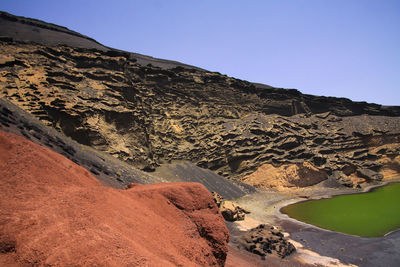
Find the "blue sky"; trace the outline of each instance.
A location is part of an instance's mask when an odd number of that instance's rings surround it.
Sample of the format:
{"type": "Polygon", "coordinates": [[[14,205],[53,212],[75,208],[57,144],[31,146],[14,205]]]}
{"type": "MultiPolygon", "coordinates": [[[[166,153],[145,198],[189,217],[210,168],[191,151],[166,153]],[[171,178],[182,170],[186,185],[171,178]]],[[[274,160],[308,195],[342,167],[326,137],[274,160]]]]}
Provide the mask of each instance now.
{"type": "Polygon", "coordinates": [[[394,0],[200,0],[126,0],[114,1],[70,0],[66,1],[46,0],[1,0],[0,9],[18,15],[36,18],[64,26],[91,37],[108,46],[161,58],[172,59],[245,80],[263,83],[278,87],[295,88],[306,94],[346,97],[358,101],[365,101],[388,105],[400,105],[400,0],[394,0]]]}

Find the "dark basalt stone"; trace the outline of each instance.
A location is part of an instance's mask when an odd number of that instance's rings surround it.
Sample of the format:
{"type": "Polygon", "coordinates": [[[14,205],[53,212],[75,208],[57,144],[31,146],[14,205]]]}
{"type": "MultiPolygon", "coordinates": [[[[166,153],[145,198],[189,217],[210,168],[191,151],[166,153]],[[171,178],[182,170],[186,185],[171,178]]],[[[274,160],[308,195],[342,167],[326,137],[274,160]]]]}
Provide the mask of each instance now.
{"type": "Polygon", "coordinates": [[[269,254],[274,254],[282,258],[284,258],[292,254],[296,249],[293,244],[288,241],[284,236],[282,232],[278,231],[276,228],[263,224],[262,224],[250,230],[239,239],[240,246],[253,253],[259,255],[264,259],[269,254]]]}

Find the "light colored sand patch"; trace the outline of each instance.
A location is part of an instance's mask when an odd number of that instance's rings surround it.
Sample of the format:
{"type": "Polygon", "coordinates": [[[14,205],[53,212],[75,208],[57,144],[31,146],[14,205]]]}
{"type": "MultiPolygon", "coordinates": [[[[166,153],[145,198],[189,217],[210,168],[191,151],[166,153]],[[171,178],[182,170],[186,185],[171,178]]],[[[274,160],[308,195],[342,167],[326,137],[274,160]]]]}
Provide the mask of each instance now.
{"type": "Polygon", "coordinates": [[[337,259],[320,255],[317,253],[308,249],[304,249],[303,245],[302,244],[291,239],[288,240],[296,247],[297,253],[296,257],[299,261],[303,263],[308,264],[322,265],[328,267],[332,266],[337,267],[354,267],[358,265],[348,264],[350,265],[348,265],[341,262],[337,259]]]}
{"type": "MultiPolygon", "coordinates": [[[[377,163],[382,164],[383,166],[379,172],[379,173],[383,175],[383,180],[385,181],[389,181],[389,180],[398,178],[400,175],[400,156],[391,157],[387,155],[383,155],[380,159],[377,160],[377,163]]],[[[388,144],[376,147],[372,149],[371,150],[372,153],[377,153],[381,150],[383,149],[388,150],[392,150],[396,151],[400,146],[400,143],[395,143],[391,144],[388,144]]]]}
{"type": "Polygon", "coordinates": [[[276,167],[271,164],[265,164],[259,167],[256,171],[242,179],[242,182],[249,184],[253,186],[266,189],[271,188],[276,188],[274,189],[285,191],[289,188],[305,187],[313,185],[327,179],[327,175],[325,171],[318,169],[308,162],[305,162],[300,164],[284,164],[278,167],[276,167]]]}
{"type": "Polygon", "coordinates": [[[383,181],[384,180],[390,180],[394,178],[396,178],[400,176],[400,156],[398,156],[392,159],[386,156],[383,156],[378,162],[384,165],[380,172],[384,177],[383,181]]]}
{"type": "Polygon", "coordinates": [[[10,62],[16,59],[13,56],[4,54],[0,54],[0,64],[5,64],[6,62],[10,62]]]}
{"type": "Polygon", "coordinates": [[[263,222],[246,216],[245,220],[241,221],[238,221],[234,222],[234,224],[239,230],[243,231],[247,231],[258,226],[258,225],[263,224],[263,222]]]}

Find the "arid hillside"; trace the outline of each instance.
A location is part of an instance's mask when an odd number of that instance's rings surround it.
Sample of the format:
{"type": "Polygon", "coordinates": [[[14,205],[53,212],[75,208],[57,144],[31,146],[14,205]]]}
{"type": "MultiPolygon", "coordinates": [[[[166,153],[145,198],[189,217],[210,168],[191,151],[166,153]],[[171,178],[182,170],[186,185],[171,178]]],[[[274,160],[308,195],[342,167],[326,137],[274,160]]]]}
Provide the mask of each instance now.
{"type": "Polygon", "coordinates": [[[150,185],[131,184],[128,190],[120,190],[102,186],[88,171],[62,156],[13,134],[0,131],[0,187],[2,193],[0,199],[0,266],[7,266],[187,266],[223,266],[226,258],[229,234],[224,221],[211,195],[202,185],[195,183],[158,183],[150,185]]]}

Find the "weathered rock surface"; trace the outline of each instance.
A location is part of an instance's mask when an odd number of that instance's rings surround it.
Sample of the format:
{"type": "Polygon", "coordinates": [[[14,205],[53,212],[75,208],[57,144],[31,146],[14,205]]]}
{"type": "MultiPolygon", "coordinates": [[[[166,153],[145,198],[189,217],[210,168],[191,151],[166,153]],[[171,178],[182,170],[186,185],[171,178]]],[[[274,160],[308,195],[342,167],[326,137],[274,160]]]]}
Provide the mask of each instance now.
{"type": "Polygon", "coordinates": [[[272,164],[265,164],[258,168],[256,171],[242,179],[243,182],[252,185],[256,187],[267,188],[285,189],[289,187],[305,187],[317,184],[327,179],[328,177],[326,171],[318,169],[310,163],[306,162],[301,163],[293,164],[283,164],[277,168],[272,164]]]}
{"type": "Polygon", "coordinates": [[[0,227],[0,266],[178,266],[223,266],[225,261],[229,236],[225,223],[209,192],[202,185],[195,183],[163,183],[135,186],[127,190],[119,190],[102,186],[90,173],[62,156],[15,135],[0,131],[0,227]]]}
{"type": "Polygon", "coordinates": [[[138,183],[145,184],[170,181],[155,176],[139,170],[130,165],[118,160],[113,157],[87,146],[78,143],[52,128],[44,125],[30,114],[9,102],[4,99],[0,99],[0,130],[19,135],[35,143],[48,148],[57,153],[62,155],[91,172],[103,185],[121,189],[125,188],[126,185],[133,182],[138,183]]]}
{"type": "Polygon", "coordinates": [[[252,229],[242,236],[239,244],[247,250],[264,258],[269,254],[275,254],[282,258],[284,258],[296,251],[296,248],[284,237],[283,233],[279,231],[273,227],[263,224],[262,224],[252,229]]]}
{"type": "Polygon", "coordinates": [[[250,213],[250,212],[233,202],[234,201],[225,200],[222,196],[215,192],[212,192],[213,197],[214,201],[220,210],[222,215],[226,221],[238,221],[243,220],[245,219],[245,215],[250,213]]]}
{"type": "Polygon", "coordinates": [[[238,180],[248,176],[264,165],[275,166],[297,166],[306,162],[328,177],[335,171],[342,171],[350,181],[353,174],[356,183],[348,183],[345,178],[337,180],[349,186],[382,180],[382,165],[376,163],[387,154],[371,153],[374,148],[388,144],[400,143],[400,107],[389,107],[361,102],[353,102],[348,99],[305,95],[296,90],[280,89],[251,83],[204,70],[184,67],[162,68],[137,63],[134,56],[126,52],[44,45],[15,41],[9,38],[3,38],[0,44],[0,94],[34,115],[47,125],[53,126],[80,143],[103,151],[146,171],[152,171],[159,165],[177,160],[188,160],[201,167],[212,170],[220,175],[238,180]]]}
{"type": "Polygon", "coordinates": [[[220,176],[213,172],[199,167],[189,162],[184,162],[172,164],[165,164],[151,174],[141,171],[126,163],[104,153],[102,153],[90,147],[80,144],[68,137],[50,127],[44,125],[30,114],[9,102],[4,99],[0,99],[0,129],[12,133],[22,136],[35,143],[46,147],[62,155],[91,172],[103,185],[121,189],[126,187],[130,183],[146,184],[160,182],[197,182],[203,184],[210,192],[216,191],[227,199],[233,199],[241,197],[249,193],[255,192],[254,188],[248,185],[232,181],[220,176]]]}

